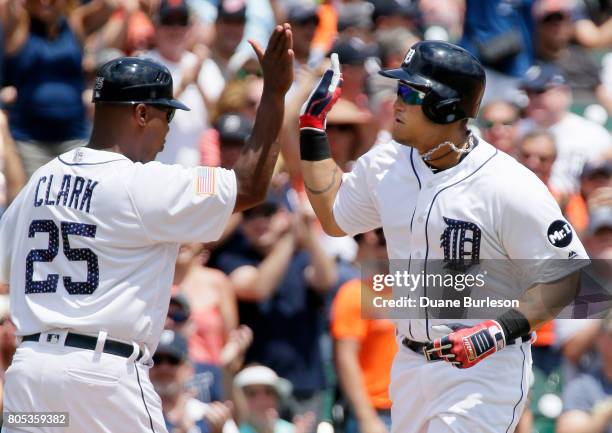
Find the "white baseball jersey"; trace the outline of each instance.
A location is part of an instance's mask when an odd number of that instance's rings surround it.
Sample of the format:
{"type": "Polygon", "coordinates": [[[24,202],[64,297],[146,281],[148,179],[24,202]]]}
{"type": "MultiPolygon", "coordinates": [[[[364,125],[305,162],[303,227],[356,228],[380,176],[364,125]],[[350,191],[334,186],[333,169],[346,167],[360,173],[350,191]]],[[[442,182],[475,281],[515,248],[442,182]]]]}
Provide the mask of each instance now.
{"type": "MultiPolygon", "coordinates": [[[[543,262],[551,259],[588,258],[581,243],[545,186],[535,175],[507,154],[499,151],[482,139],[478,139],[478,144],[459,164],[435,174],[423,161],[416,150],[393,141],[379,144],[359,159],[350,173],[345,173],[333,207],[335,221],[349,236],[382,226],[386,237],[389,259],[419,260],[423,263],[432,260],[451,260],[468,256],[473,260],[496,259],[509,264],[494,282],[500,285],[500,292],[515,294],[517,299],[524,290],[537,282],[555,281],[585,265],[585,260],[570,261],[561,269],[557,267],[546,268],[543,262]],[[511,267],[513,259],[531,259],[542,265],[539,269],[534,265],[530,271],[511,267]]],[[[414,340],[426,342],[444,335],[434,333],[430,326],[449,320],[396,320],[400,333],[414,340]]]]}
{"type": "Polygon", "coordinates": [[[133,162],[121,154],[84,148],[79,148],[61,155],[37,170],[0,221],[0,280],[10,283],[11,313],[19,335],[27,335],[58,328],[92,335],[105,330],[110,338],[146,344],[153,354],[163,327],[168,307],[175,262],[180,242],[212,242],[220,236],[234,208],[237,188],[234,171],[219,168],[197,167],[188,169],[154,162],[143,164],[133,162]]]}

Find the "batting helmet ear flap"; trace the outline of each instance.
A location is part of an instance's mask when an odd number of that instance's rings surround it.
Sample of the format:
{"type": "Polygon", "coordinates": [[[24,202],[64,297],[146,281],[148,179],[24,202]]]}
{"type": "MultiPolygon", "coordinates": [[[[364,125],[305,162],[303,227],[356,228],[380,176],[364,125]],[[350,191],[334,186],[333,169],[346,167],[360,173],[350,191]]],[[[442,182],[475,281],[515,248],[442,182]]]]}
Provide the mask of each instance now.
{"type": "Polygon", "coordinates": [[[423,101],[422,108],[425,115],[435,123],[442,124],[448,124],[466,117],[464,111],[461,107],[461,99],[453,95],[441,95],[436,91],[432,89],[426,95],[423,101]]]}

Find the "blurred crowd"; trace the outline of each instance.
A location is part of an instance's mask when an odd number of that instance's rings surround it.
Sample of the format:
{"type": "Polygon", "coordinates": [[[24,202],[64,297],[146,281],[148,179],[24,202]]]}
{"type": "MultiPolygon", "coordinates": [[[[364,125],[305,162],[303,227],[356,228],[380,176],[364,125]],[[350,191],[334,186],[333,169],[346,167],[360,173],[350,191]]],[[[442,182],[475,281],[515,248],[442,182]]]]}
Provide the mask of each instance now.
{"type": "MultiPolygon", "coordinates": [[[[150,57],[167,66],[173,76],[175,96],[192,109],[176,112],[159,161],[170,164],[232,167],[252,129],[264,84],[257,60],[246,39],[264,43],[277,23],[290,22],[294,34],[295,81],[288,94],[281,139],[282,153],[266,202],[234,217],[220,240],[214,244],[184,244],[179,250],[166,325],[150,373],[170,432],[251,433],[386,433],[390,428],[389,371],[396,350],[394,325],[386,319],[365,319],[361,311],[360,263],[387,258],[381,229],[351,238],[325,237],[306,201],[299,170],[298,116],[300,108],[327,65],[330,52],[338,53],[344,79],[342,96],[328,116],[327,131],[334,159],[348,172],[356,158],[390,137],[397,83],[377,75],[378,69],[399,67],[411,44],[421,39],[442,39],[462,45],[480,59],[487,71],[487,88],[479,116],[469,126],[478,135],[530,168],[548,187],[594,259],[612,259],[612,0],[157,0],[0,0],[0,215],[36,169],[63,152],[87,144],[94,107],[91,102],[96,70],[108,60],[125,55],[150,57]]],[[[534,373],[529,406],[517,428],[517,433],[612,433],[612,318],[600,320],[557,320],[542,327],[534,347],[534,373]]],[[[9,319],[7,295],[0,296],[0,372],[8,368],[14,349],[14,328],[9,319]]]]}

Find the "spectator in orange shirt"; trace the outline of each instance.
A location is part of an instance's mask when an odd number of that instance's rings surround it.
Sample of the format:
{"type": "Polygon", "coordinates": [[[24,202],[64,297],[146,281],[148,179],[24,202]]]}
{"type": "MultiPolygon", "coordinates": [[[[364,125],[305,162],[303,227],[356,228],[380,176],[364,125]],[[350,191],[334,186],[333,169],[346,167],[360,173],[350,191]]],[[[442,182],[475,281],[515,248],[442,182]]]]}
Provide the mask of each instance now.
{"type": "MultiPolygon", "coordinates": [[[[332,306],[331,332],[334,339],[336,365],[341,388],[351,407],[351,411],[346,420],[346,433],[385,433],[390,431],[390,411],[391,403],[388,393],[391,365],[397,349],[395,338],[395,329],[393,323],[386,319],[364,319],[361,309],[361,301],[362,281],[357,279],[348,282],[341,286],[332,306]]],[[[386,243],[381,228],[355,237],[359,247],[355,263],[361,266],[368,261],[386,261],[386,243]]]]}

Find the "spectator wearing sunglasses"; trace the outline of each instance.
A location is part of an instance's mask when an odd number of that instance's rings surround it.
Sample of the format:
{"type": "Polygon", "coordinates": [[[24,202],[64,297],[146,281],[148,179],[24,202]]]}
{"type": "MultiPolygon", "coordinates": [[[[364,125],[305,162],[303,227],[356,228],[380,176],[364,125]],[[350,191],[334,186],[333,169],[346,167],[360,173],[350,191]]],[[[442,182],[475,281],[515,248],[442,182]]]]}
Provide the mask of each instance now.
{"type": "Polygon", "coordinates": [[[174,84],[174,97],[190,107],[191,111],[178,113],[170,126],[164,150],[157,155],[157,160],[167,164],[180,164],[186,167],[200,165],[199,138],[209,125],[209,110],[208,105],[217,100],[223,87],[223,78],[215,63],[208,58],[207,50],[201,46],[193,52],[188,51],[189,37],[194,28],[192,15],[188,6],[186,0],[162,0],[156,20],[156,48],[144,55],[163,64],[170,70],[174,84]]]}
{"type": "Polygon", "coordinates": [[[568,0],[541,0],[534,6],[534,17],[536,24],[536,59],[545,62],[552,62],[560,69],[573,93],[574,103],[586,104],[598,101],[612,112],[612,98],[602,84],[601,77],[601,68],[592,53],[583,47],[573,42],[576,21],[583,19],[583,14],[568,0]]]}
{"type": "Polygon", "coordinates": [[[612,151],[612,140],[608,131],[601,126],[569,111],[572,99],[572,92],[560,70],[555,66],[549,63],[534,65],[527,72],[521,84],[522,89],[526,92],[529,100],[526,110],[527,120],[522,124],[524,132],[535,127],[549,130],[555,138],[558,154],[556,162],[553,166],[549,186],[559,193],[568,195],[578,191],[580,175],[585,163],[599,160],[604,153],[612,151]]]}
{"type": "Polygon", "coordinates": [[[180,334],[171,330],[164,330],[161,336],[159,345],[153,357],[154,365],[150,370],[150,378],[156,391],[161,398],[162,411],[168,432],[211,433],[221,433],[225,425],[231,418],[232,404],[217,402],[206,404],[192,397],[187,385],[193,374],[193,369],[188,356],[187,340],[180,334]]]}
{"type": "Polygon", "coordinates": [[[482,109],[479,124],[483,134],[483,138],[498,149],[511,155],[515,155],[516,151],[515,142],[518,135],[518,130],[519,110],[517,106],[509,102],[502,100],[497,100],[487,103],[482,109]]]}

